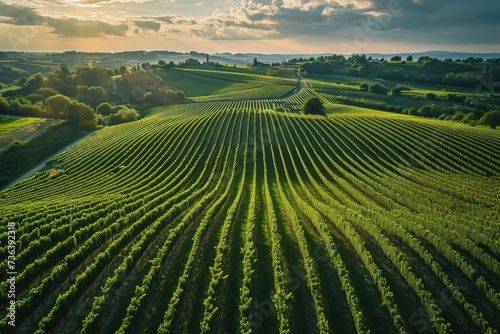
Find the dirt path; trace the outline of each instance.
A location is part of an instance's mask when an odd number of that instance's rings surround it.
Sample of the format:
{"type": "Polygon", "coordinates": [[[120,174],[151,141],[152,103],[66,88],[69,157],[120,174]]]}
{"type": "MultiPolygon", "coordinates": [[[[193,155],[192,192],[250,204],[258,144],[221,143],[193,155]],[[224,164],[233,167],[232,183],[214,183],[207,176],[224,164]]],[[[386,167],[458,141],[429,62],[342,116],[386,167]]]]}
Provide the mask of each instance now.
{"type": "Polygon", "coordinates": [[[37,172],[46,167],[47,162],[53,159],[60,154],[66,150],[84,140],[93,134],[95,132],[92,132],[79,139],[72,143],[67,145],[55,153],[51,155],[46,158],[38,165],[12,182],[8,184],[2,188],[0,190],[5,190],[22,181],[32,176],[37,172]]]}
{"type": "Polygon", "coordinates": [[[282,100],[282,98],[286,98],[295,94],[299,92],[303,89],[305,89],[310,88],[310,84],[297,72],[296,74],[297,80],[297,84],[295,88],[289,92],[280,97],[282,100]]]}

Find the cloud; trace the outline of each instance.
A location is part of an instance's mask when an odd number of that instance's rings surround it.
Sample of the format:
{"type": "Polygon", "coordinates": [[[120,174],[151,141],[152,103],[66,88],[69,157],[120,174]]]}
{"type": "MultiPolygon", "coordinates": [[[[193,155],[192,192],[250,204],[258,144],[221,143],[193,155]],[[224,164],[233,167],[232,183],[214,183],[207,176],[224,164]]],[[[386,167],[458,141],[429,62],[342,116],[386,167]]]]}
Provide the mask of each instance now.
{"type": "Polygon", "coordinates": [[[137,21],[136,20],[135,25],[145,31],[153,31],[157,32],[160,30],[161,26],[161,24],[157,22],[151,21],[137,21]]]}
{"type": "Polygon", "coordinates": [[[207,26],[214,27],[213,33],[208,32],[208,37],[214,39],[255,39],[255,35],[261,38],[286,38],[292,36],[312,36],[323,33],[326,37],[339,30],[344,29],[346,25],[351,26],[353,21],[363,21],[367,18],[361,9],[370,5],[369,1],[345,1],[346,5],[340,5],[338,1],[328,0],[324,1],[288,0],[275,0],[266,3],[256,2],[252,0],[244,0],[237,6],[232,6],[228,12],[215,12],[201,22],[207,26]]]}
{"type": "Polygon", "coordinates": [[[467,0],[458,0],[451,2],[443,0],[296,0],[243,0],[237,5],[233,5],[230,9],[223,12],[216,12],[198,22],[210,28],[206,32],[206,37],[212,39],[255,39],[252,34],[261,38],[316,38],[326,41],[353,40],[360,29],[376,29],[370,37],[372,42],[382,41],[449,44],[500,43],[500,34],[493,33],[500,27],[497,14],[500,10],[500,2],[496,0],[483,0],[481,6],[467,0]]]}
{"type": "MultiPolygon", "coordinates": [[[[166,38],[173,34],[188,41],[209,43],[214,41],[238,41],[267,39],[296,41],[298,45],[311,43],[324,44],[327,51],[343,42],[354,44],[360,33],[368,35],[372,44],[403,43],[449,45],[482,44],[500,45],[500,24],[497,14],[500,10],[500,2],[496,0],[482,0],[481,5],[465,0],[446,1],[442,0],[215,0],[211,2],[200,0],[185,0],[176,2],[169,0],[0,0],[0,22],[4,25],[29,26],[57,37],[94,37],[107,36],[140,38],[152,33],[157,38],[166,38]]],[[[12,27],[13,32],[20,30],[12,27]]]]}
{"type": "Polygon", "coordinates": [[[129,28],[127,24],[117,24],[115,25],[104,22],[89,20],[81,20],[73,18],[69,18],[67,19],[49,19],[48,25],[54,29],[53,32],[63,37],[89,37],[112,36],[125,36],[129,28]]]}
{"type": "Polygon", "coordinates": [[[110,36],[124,36],[128,30],[128,25],[124,24],[111,24],[106,22],[91,20],[83,20],[75,18],[55,18],[45,15],[39,14],[36,10],[20,6],[4,4],[0,2],[0,10],[3,18],[0,22],[21,26],[44,26],[52,29],[52,33],[65,37],[97,37],[109,35],[110,36]]]}

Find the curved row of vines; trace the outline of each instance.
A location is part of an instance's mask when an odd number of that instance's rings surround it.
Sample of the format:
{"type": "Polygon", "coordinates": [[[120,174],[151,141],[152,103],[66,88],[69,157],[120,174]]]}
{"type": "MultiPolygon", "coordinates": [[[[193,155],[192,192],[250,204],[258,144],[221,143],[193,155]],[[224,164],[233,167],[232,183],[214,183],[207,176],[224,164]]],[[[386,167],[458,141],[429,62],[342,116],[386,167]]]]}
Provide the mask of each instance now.
{"type": "MultiPolygon", "coordinates": [[[[500,324],[500,143],[485,133],[462,132],[401,118],[356,117],[323,118],[271,112],[272,103],[297,104],[311,94],[306,90],[285,100],[223,101],[184,105],[161,109],[141,121],[104,129],[57,157],[57,178],[44,171],[2,193],[2,240],[6,240],[6,222],[16,223],[17,246],[16,311],[17,333],[174,333],[178,332],[229,333],[463,333],[496,333],[500,324]]],[[[6,309],[1,310],[0,332],[9,331],[6,309]]],[[[7,280],[0,282],[2,305],[6,302],[7,280]]],[[[2,274],[8,270],[5,260],[0,265],[2,274]]],[[[6,254],[7,248],[2,242],[1,253],[6,254]]]]}

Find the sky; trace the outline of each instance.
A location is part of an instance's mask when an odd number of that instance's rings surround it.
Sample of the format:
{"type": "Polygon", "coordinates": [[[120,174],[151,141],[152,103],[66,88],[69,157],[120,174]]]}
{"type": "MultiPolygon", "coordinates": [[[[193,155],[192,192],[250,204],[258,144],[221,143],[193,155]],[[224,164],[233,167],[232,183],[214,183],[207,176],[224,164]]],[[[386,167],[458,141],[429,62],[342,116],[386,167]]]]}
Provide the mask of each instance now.
{"type": "Polygon", "coordinates": [[[66,50],[112,52],[132,50],[164,50],[184,52],[192,51],[207,52],[305,54],[330,53],[345,54],[413,52],[431,51],[500,52],[500,0],[332,0],[90,0],[0,0],[0,51],[62,51],[66,50]]]}

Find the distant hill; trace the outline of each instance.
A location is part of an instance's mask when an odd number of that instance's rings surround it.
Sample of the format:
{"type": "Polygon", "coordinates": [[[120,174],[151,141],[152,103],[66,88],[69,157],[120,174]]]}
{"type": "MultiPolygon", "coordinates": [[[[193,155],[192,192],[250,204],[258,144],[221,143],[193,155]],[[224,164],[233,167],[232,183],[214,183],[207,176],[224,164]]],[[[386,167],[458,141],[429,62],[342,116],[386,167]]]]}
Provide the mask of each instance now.
{"type": "MultiPolygon", "coordinates": [[[[175,61],[184,60],[188,58],[198,58],[205,61],[206,53],[193,51],[189,52],[181,52],[162,50],[150,51],[138,50],[136,51],[126,51],[113,53],[99,52],[79,52],[70,51],[62,53],[42,52],[5,51],[9,58],[28,58],[40,56],[72,56],[89,58],[92,57],[98,58],[105,57],[111,57],[117,59],[122,59],[131,61],[150,62],[162,59],[168,61],[172,60],[175,61]]],[[[296,58],[306,58],[330,55],[335,53],[295,54],[273,54],[251,53],[210,53],[211,60],[221,62],[225,61],[239,63],[246,63],[256,58],[260,61],[265,62],[273,62],[286,60],[296,58]]],[[[374,58],[389,58],[395,56],[400,56],[405,57],[411,54],[415,58],[422,56],[428,56],[440,59],[444,59],[448,58],[455,59],[464,59],[471,57],[488,59],[493,58],[500,58],[500,52],[491,53],[458,52],[444,51],[428,51],[424,52],[377,53],[365,53],[365,55],[374,58]]],[[[346,57],[351,55],[345,55],[346,57]]]]}

